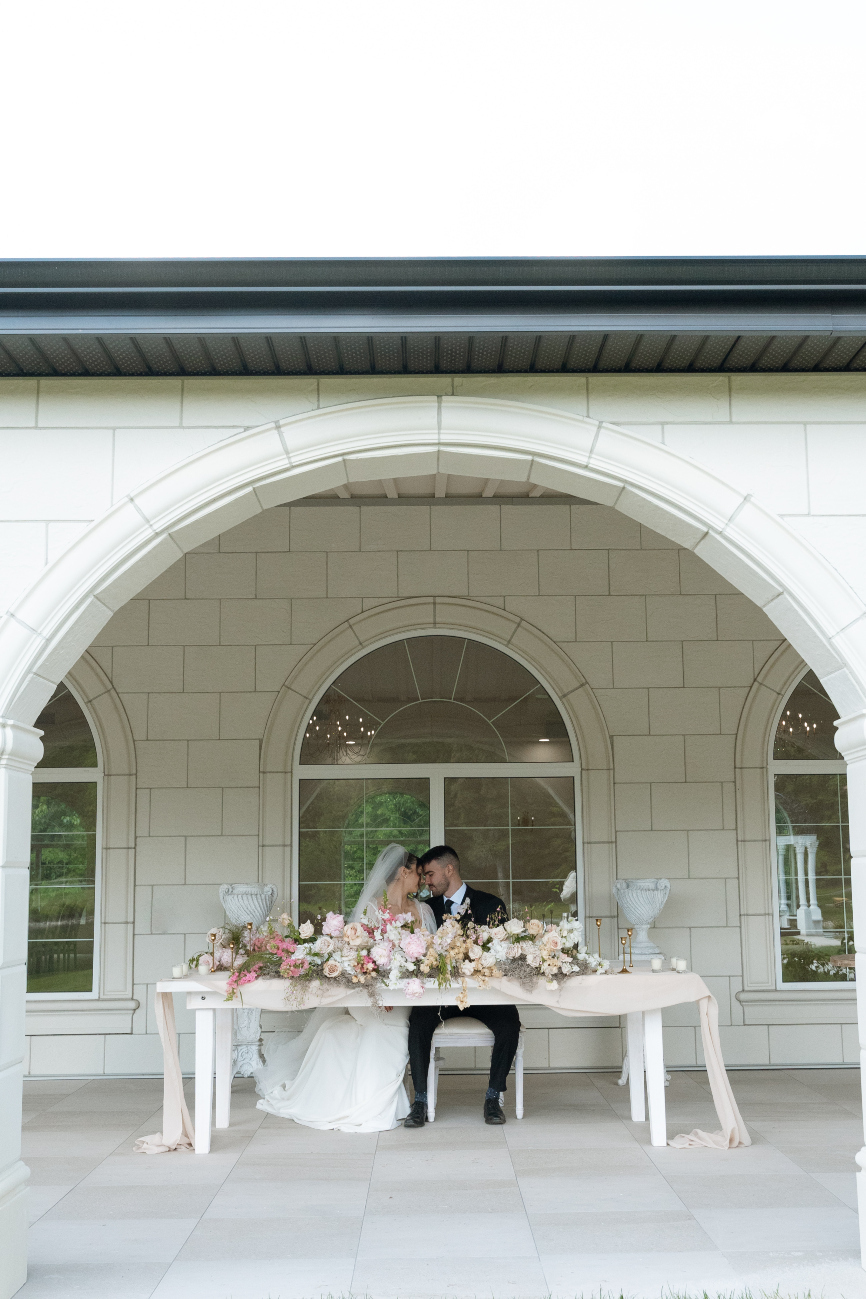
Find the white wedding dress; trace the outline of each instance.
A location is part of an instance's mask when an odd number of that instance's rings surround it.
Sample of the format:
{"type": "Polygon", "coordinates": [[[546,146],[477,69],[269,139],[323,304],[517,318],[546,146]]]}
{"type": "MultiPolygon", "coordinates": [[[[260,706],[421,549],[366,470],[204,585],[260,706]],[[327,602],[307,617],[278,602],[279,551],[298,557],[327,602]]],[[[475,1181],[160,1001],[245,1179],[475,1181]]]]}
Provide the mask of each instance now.
{"type": "MultiPolygon", "coordinates": [[[[275,1034],[264,1050],[265,1066],[256,1072],[259,1109],[309,1127],[361,1133],[391,1130],[408,1115],[410,1107],[403,1080],[408,1059],[408,1031],[409,1007],[395,1007],[389,1012],[370,1007],[316,1009],[303,1032],[292,1040],[285,1034],[275,1034]]],[[[418,903],[423,924],[431,933],[437,930],[431,907],[418,903]]]]}

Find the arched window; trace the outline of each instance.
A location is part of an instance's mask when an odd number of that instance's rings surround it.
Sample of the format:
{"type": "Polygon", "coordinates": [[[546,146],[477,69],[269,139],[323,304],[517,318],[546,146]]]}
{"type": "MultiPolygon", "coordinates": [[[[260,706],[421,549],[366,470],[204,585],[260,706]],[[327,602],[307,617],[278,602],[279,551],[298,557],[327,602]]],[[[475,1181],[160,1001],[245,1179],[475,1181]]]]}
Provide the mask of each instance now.
{"type": "Polygon", "coordinates": [[[66,684],[61,682],[35,724],[43,733],[44,756],[34,771],[31,852],[27,993],[55,996],[94,994],[96,974],[95,942],[100,851],[101,765],[94,735],[83,709],[66,684]]]}
{"type": "Polygon", "coordinates": [[[327,909],[350,910],[380,849],[392,839],[419,853],[432,843],[447,842],[459,853],[466,881],[499,894],[509,907],[530,908],[535,914],[555,913],[565,877],[578,866],[574,754],[567,728],[553,699],[530,671],[506,653],[479,642],[452,635],[424,635],[394,642],[364,655],[339,675],[314,706],[304,731],[296,772],[298,908],[302,919],[327,909]]]}
{"type": "Polygon", "coordinates": [[[848,826],[846,766],[833,742],[838,713],[813,671],[809,671],[795,686],[781,710],[775,732],[770,763],[773,786],[774,823],[772,827],[779,942],[779,977],[783,985],[854,980],[854,957],[848,826]]]}

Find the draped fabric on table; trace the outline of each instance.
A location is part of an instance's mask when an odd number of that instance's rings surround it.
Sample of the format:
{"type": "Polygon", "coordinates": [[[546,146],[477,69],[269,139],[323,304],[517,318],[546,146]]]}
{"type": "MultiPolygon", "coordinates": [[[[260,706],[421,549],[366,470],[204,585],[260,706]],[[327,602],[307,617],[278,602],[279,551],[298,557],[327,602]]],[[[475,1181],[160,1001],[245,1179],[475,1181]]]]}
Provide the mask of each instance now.
{"type": "MultiPolygon", "coordinates": [[[[530,990],[513,979],[492,979],[488,989],[498,994],[496,1001],[541,1005],[567,1017],[614,1016],[660,1009],[689,1002],[698,1003],[703,1049],[711,1091],[721,1128],[712,1134],[697,1130],[673,1138],[668,1144],[678,1147],[708,1147],[727,1149],[752,1143],[739,1112],[725,1070],[719,1036],[717,1002],[697,973],[635,973],[627,977],[589,975],[569,978],[556,988],[547,988],[541,979],[530,990]]],[[[165,1056],[165,1078],[163,1134],[139,1140],[136,1148],[145,1153],[158,1153],[190,1144],[191,1127],[183,1095],[171,993],[156,993],[157,1015],[165,1056]]],[[[287,1002],[286,980],[265,978],[243,987],[243,1005],[274,1011],[301,1009],[306,1007],[369,1004],[365,991],[326,986],[310,991],[306,1003],[287,1002]]],[[[399,1004],[432,1005],[454,1003],[457,988],[448,993],[429,988],[421,1001],[407,1003],[403,994],[385,994],[399,1004]]],[[[190,975],[199,991],[223,992],[228,975],[190,975]]],[[[468,988],[471,1003],[474,986],[468,988]]]]}
{"type": "Polygon", "coordinates": [[[173,996],[156,994],[156,1018],[164,1055],[164,1082],[163,1127],[162,1132],[138,1139],[133,1147],[136,1153],[158,1154],[180,1149],[193,1149],[193,1128],[183,1092],[183,1082],[178,1053],[173,996]]]}

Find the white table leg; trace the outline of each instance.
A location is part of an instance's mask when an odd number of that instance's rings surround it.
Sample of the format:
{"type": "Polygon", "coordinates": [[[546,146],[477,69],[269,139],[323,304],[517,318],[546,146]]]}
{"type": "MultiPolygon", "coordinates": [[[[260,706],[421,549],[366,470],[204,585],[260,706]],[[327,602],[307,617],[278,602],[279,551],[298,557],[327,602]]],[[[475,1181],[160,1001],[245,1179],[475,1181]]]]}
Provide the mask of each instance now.
{"type": "Polygon", "coordinates": [[[195,1154],[205,1154],[210,1152],[211,1137],[214,1064],[215,1010],[208,1008],[196,1009],[195,1084],[195,1154]]]}
{"type": "Polygon", "coordinates": [[[634,1122],[646,1122],[644,1084],[643,1037],[643,1019],[642,1012],[627,1013],[628,1071],[628,1079],[630,1092],[631,1118],[634,1122]]]}
{"type": "Polygon", "coordinates": [[[230,1009],[215,1011],[216,1017],[215,1076],[216,1080],[215,1095],[215,1128],[226,1128],[230,1127],[230,1116],[234,1011],[230,1009]]]}
{"type": "Polygon", "coordinates": [[[664,1146],[667,1142],[666,1132],[665,1077],[663,1053],[662,1016],[661,1010],[644,1011],[644,1053],[649,1114],[651,1144],[655,1146],[664,1146]]]}

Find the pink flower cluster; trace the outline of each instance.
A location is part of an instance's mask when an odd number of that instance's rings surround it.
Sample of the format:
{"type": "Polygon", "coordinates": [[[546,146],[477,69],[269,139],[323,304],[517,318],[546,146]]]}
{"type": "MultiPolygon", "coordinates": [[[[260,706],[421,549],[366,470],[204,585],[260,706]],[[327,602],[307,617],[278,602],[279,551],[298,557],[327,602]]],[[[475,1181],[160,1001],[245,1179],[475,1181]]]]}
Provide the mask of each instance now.
{"type": "Polygon", "coordinates": [[[235,990],[239,987],[250,983],[254,981],[258,978],[262,968],[262,964],[258,964],[247,971],[242,973],[238,971],[232,974],[227,982],[227,989],[235,990]]]}
{"type": "Polygon", "coordinates": [[[293,955],[281,963],[280,970],[283,975],[292,978],[296,978],[306,973],[310,966],[309,960],[305,957],[298,957],[293,955]]]}

